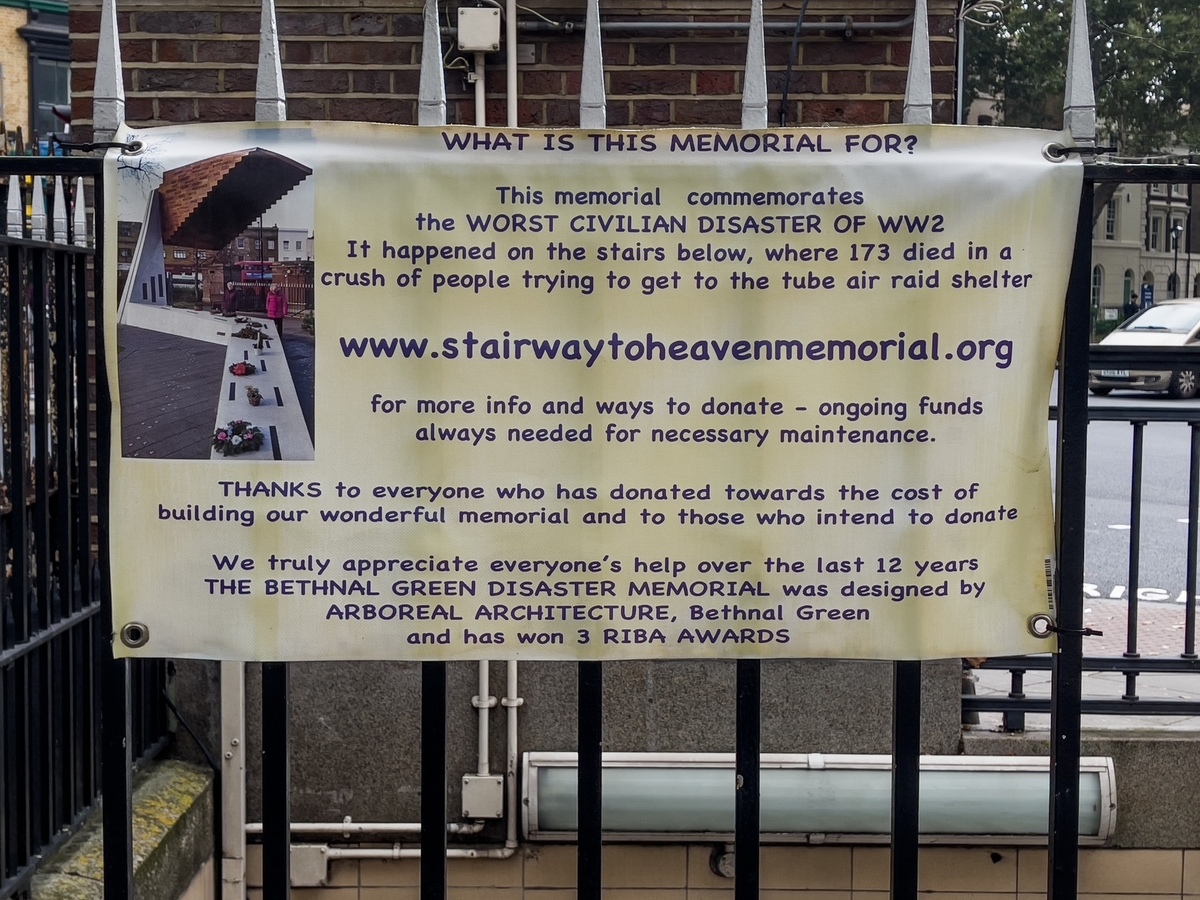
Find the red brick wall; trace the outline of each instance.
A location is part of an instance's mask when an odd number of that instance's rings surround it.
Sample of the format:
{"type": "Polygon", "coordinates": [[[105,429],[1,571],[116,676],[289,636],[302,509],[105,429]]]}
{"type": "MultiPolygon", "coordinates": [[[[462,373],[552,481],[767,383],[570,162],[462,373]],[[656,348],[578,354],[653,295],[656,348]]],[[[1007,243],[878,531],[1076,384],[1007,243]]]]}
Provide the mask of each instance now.
{"type": "MultiPolygon", "coordinates": [[[[277,5],[289,119],[340,119],[414,123],[423,31],[420,6],[345,0],[280,0],[277,5]]],[[[129,124],[253,119],[259,23],[258,4],[244,0],[219,0],[188,4],[163,0],[121,0],[118,4],[129,124]]],[[[614,126],[738,125],[745,53],[745,33],[678,32],[665,34],[604,33],[609,123],[614,126]]],[[[871,124],[900,121],[909,50],[909,31],[802,37],[790,93],[789,122],[871,124]]],[[[520,67],[519,114],[521,125],[566,126],[576,125],[583,42],[581,31],[570,35],[521,33],[519,43],[533,45],[535,63],[520,67]]],[[[88,131],[99,20],[98,0],[72,0],[73,118],[88,131]]],[[[955,54],[953,0],[931,0],[930,34],[936,121],[952,121],[955,54]]],[[[743,18],[747,5],[699,0],[691,6],[646,10],[649,4],[618,0],[601,4],[607,20],[638,18],[713,21],[743,18]]],[[[895,21],[912,13],[912,0],[817,0],[810,5],[808,21],[895,21]]],[[[767,54],[771,122],[776,121],[791,39],[789,34],[768,33],[767,54]]],[[[446,73],[450,122],[474,123],[473,90],[456,70],[446,73]]],[[[503,124],[505,115],[503,55],[488,56],[488,123],[503,124]]],[[[584,9],[581,1],[565,9],[536,4],[549,18],[580,21],[584,9]]],[[[796,11],[767,3],[767,19],[792,19],[796,11]]]]}

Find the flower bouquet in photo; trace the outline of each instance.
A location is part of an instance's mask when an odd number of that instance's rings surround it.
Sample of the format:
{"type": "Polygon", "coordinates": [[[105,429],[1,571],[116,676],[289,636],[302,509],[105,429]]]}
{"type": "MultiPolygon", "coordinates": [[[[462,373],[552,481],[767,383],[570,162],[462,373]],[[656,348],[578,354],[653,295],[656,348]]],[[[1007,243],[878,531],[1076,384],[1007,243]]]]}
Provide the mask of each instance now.
{"type": "Polygon", "coordinates": [[[252,385],[246,385],[246,394],[249,404],[256,407],[260,405],[262,398],[260,390],[256,387],[252,385]]]}
{"type": "Polygon", "coordinates": [[[261,429],[244,420],[231,421],[227,426],[217,429],[212,440],[212,446],[223,455],[228,456],[257,451],[263,446],[264,436],[261,429]]]}
{"type": "Polygon", "coordinates": [[[244,361],[235,363],[229,367],[229,372],[234,375],[239,377],[253,375],[257,372],[256,365],[244,361]]]}
{"type": "Polygon", "coordinates": [[[262,333],[257,325],[253,324],[248,324],[239,330],[233,333],[233,337],[238,338],[256,340],[260,338],[262,333]]]}

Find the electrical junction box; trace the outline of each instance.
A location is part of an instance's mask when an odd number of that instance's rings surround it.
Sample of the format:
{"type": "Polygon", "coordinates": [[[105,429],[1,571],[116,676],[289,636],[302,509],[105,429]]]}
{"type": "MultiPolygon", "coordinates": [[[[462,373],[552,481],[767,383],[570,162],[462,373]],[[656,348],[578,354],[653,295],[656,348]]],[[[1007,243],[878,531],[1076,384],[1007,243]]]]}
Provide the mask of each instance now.
{"type": "Polygon", "coordinates": [[[320,887],[328,884],[328,871],[327,846],[322,844],[292,844],[290,852],[290,878],[292,887],[320,887]]]}
{"type": "Polygon", "coordinates": [[[493,7],[459,7],[458,14],[457,45],[461,51],[471,51],[493,52],[500,49],[500,9],[493,7]]]}
{"type": "Polygon", "coordinates": [[[504,805],[504,781],[503,776],[464,775],[462,779],[462,814],[464,818],[475,819],[498,819],[503,817],[504,805]]]}

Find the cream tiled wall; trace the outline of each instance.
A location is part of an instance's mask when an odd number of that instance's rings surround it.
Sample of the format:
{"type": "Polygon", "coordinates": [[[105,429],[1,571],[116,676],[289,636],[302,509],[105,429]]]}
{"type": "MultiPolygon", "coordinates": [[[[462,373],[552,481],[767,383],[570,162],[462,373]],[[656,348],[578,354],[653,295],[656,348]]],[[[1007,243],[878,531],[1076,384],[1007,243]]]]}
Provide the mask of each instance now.
{"type": "MultiPolygon", "coordinates": [[[[762,848],[761,900],[888,900],[889,851],[886,847],[810,846],[766,846],[762,848]]],[[[918,888],[931,900],[1035,900],[1046,895],[1046,849],[1033,848],[983,847],[922,847],[918,888]]],[[[603,875],[607,900],[732,900],[733,881],[714,874],[708,864],[713,845],[605,845],[603,875]]],[[[1085,850],[1080,853],[1079,900],[1200,900],[1200,850],[1085,850]]],[[[575,900],[576,848],[568,845],[525,845],[509,860],[451,860],[448,869],[449,900],[575,900]]],[[[342,860],[331,864],[329,887],[292,890],[294,900],[417,900],[418,864],[417,860],[342,860]]],[[[249,900],[261,900],[261,847],[251,847],[248,866],[249,900]]]]}

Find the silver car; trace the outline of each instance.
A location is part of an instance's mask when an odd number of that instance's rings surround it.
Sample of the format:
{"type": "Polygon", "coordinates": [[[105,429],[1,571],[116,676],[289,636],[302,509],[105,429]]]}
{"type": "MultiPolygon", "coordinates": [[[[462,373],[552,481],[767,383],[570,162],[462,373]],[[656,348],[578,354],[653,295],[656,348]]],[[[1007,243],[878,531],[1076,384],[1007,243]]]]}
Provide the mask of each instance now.
{"type": "MultiPolygon", "coordinates": [[[[1129,318],[1101,341],[1101,345],[1144,346],[1182,346],[1200,341],[1200,300],[1168,301],[1148,308],[1129,318]]],[[[1166,392],[1175,399],[1191,399],[1200,389],[1200,358],[1196,367],[1174,370],[1102,369],[1090,371],[1089,388],[1093,394],[1103,396],[1115,389],[1166,392]]]]}

